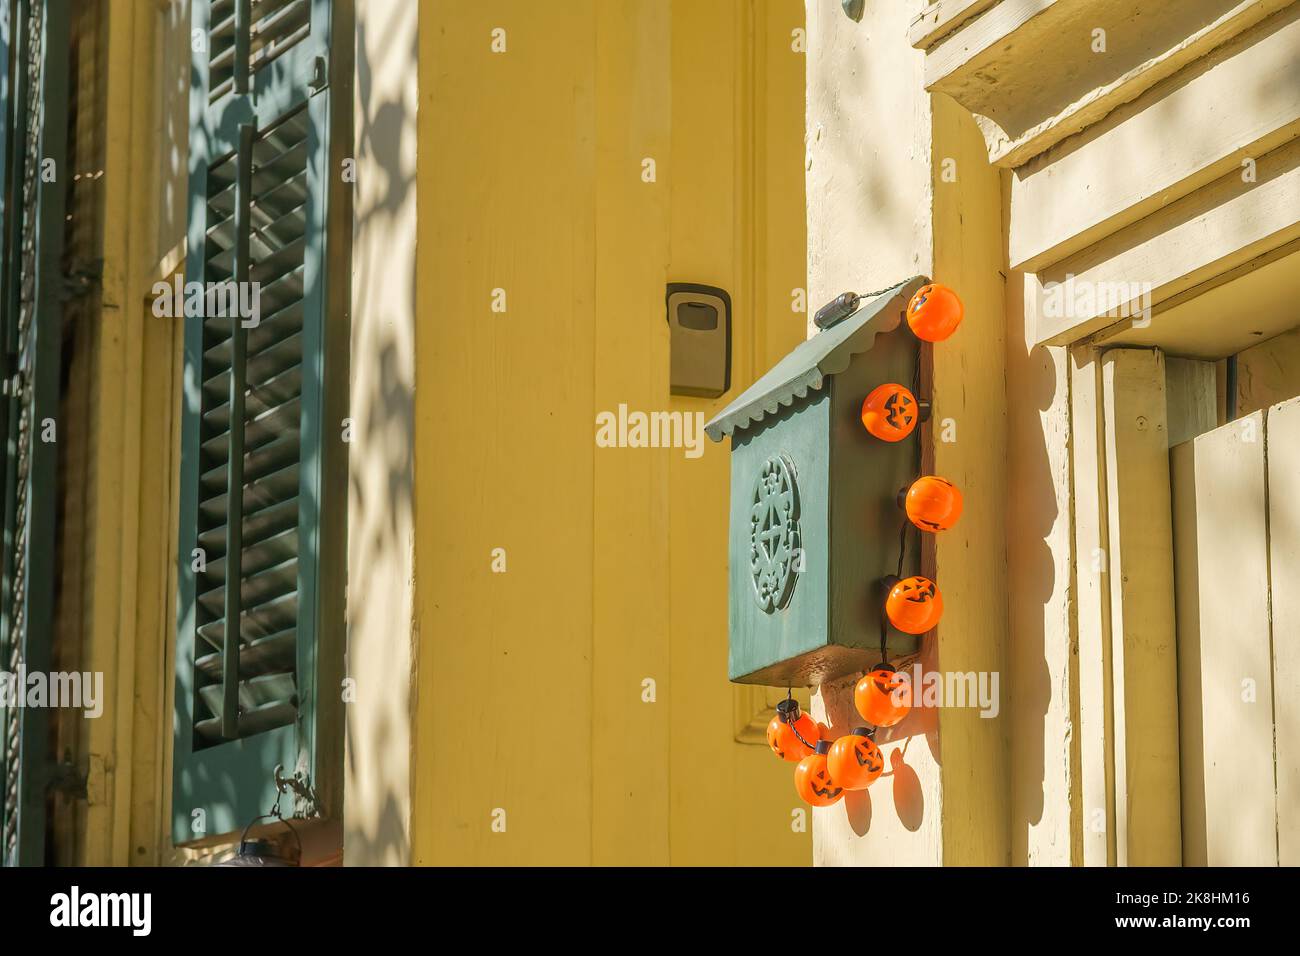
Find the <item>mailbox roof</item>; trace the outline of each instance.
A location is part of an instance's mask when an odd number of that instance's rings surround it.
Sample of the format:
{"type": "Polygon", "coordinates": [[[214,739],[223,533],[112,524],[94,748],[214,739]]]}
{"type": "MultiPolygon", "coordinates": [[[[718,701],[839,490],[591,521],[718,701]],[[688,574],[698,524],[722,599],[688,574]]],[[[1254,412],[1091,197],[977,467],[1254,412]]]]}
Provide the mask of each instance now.
{"type": "Polygon", "coordinates": [[[829,378],[846,370],[853,357],[872,348],[877,334],[896,329],[910,298],[930,280],[923,276],[916,276],[861,302],[857,311],[831,327],[820,331],[796,347],[706,425],[705,431],[714,442],[760,423],[764,417],[822,387],[829,378]]]}

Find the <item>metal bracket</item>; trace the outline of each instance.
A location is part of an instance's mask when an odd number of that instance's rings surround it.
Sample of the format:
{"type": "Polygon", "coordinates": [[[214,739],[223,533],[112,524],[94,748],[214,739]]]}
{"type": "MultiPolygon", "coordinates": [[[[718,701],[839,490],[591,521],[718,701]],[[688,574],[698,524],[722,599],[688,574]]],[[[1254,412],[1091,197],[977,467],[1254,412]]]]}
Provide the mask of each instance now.
{"type": "Polygon", "coordinates": [[[317,817],[321,815],[318,797],[311,785],[309,776],[303,771],[299,770],[291,776],[285,776],[283,765],[277,765],[274,771],[274,779],[278,796],[291,791],[303,806],[302,813],[297,813],[299,807],[295,806],[295,816],[317,817]]]}
{"type": "Polygon", "coordinates": [[[328,63],[326,57],[322,55],[317,55],[314,60],[312,77],[309,83],[313,95],[320,92],[328,86],[328,63]]]}

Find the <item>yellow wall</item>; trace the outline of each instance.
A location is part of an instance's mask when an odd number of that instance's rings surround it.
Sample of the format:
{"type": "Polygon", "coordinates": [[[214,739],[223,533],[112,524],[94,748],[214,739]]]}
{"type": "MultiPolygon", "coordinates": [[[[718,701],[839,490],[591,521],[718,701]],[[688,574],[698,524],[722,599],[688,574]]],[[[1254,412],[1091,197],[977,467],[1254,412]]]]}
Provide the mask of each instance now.
{"type": "MultiPolygon", "coordinates": [[[[791,308],[804,279],[803,143],[804,53],[791,47],[804,16],[798,1],[482,3],[382,0],[358,0],[353,378],[354,453],[348,674],[358,681],[349,716],[343,842],[348,863],[809,863],[810,828],[791,828],[797,803],[788,766],[737,733],[764,719],[770,695],[726,682],[726,447],[708,444],[695,460],[679,449],[597,449],[595,413],[619,407],[712,413],[803,338],[806,315],[791,308]],[[726,287],[734,302],[733,389],[716,402],[669,395],[665,282],[698,281],[726,287]],[[384,479],[415,474],[410,502],[384,479]],[[506,549],[507,573],[492,574],[492,548],[506,549]],[[490,311],[492,289],[506,289],[507,313],[490,311]],[[506,53],[491,53],[492,28],[506,29],[506,53]],[[506,833],[491,830],[496,807],[506,809],[506,833]],[[642,181],[644,158],[656,160],[655,182],[642,181]],[[642,702],[645,679],[655,680],[655,702],[642,702]]],[[[179,327],[147,315],[149,286],[179,269],[183,256],[184,135],[185,63],[138,55],[188,26],[187,4],[179,0],[147,17],[110,7],[104,324],[99,345],[99,498],[125,503],[97,514],[96,559],[122,572],[102,580],[90,621],[88,653],[104,669],[116,719],[99,722],[91,741],[91,799],[79,863],[198,863],[231,848],[176,851],[168,838],[175,554],[179,327]],[[138,194],[147,217],[113,216],[138,194]]],[[[330,828],[316,857],[339,840],[330,828]]]]}
{"type": "Polygon", "coordinates": [[[802,160],[803,54],[790,48],[804,11],[797,1],[676,3],[636,0],[539,5],[519,2],[421,4],[416,355],[415,564],[419,670],[412,821],[413,861],[422,864],[808,863],[809,833],[791,831],[795,799],[788,769],[758,745],[736,743],[736,708],[753,699],[726,683],[726,447],[710,445],[694,460],[681,449],[607,449],[595,445],[595,415],[618,408],[714,412],[723,402],[669,396],[665,282],[699,281],[727,288],[734,304],[733,395],[803,337],[805,316],[791,310],[791,290],[804,285],[802,160]],[[505,313],[491,311],[494,289],[505,290],[505,313]],[[495,28],[504,30],[505,52],[491,50],[495,28]],[[504,549],[505,573],[492,571],[496,548],[504,549]],[[644,159],[655,160],[655,181],[643,181],[644,159]],[[655,681],[655,702],[643,702],[645,680],[655,681]],[[492,829],[497,809],[504,810],[505,832],[492,829]]]}

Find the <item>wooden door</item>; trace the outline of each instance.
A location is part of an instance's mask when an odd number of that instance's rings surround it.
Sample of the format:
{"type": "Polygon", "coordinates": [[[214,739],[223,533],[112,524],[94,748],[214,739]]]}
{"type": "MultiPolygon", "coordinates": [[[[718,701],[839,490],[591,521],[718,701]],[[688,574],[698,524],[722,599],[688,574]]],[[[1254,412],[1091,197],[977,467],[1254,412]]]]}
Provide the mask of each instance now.
{"type": "Polygon", "coordinates": [[[1300,512],[1295,493],[1300,467],[1300,400],[1290,400],[1224,425],[1172,449],[1172,471],[1178,634],[1180,728],[1184,861],[1192,865],[1267,865],[1300,863],[1300,754],[1294,741],[1300,726],[1300,707],[1295,692],[1300,683],[1300,512]]]}

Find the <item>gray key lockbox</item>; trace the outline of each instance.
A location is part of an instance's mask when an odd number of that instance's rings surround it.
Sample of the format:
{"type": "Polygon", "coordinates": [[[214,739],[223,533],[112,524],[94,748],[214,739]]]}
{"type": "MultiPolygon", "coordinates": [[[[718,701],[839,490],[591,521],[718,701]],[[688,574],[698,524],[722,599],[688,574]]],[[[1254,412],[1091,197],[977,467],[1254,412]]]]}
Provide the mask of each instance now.
{"type": "Polygon", "coordinates": [[[731,302],[728,293],[720,288],[690,283],[669,283],[666,294],[667,316],[670,327],[670,373],[671,393],[703,397],[716,397],[729,390],[731,355],[731,302]]]}

